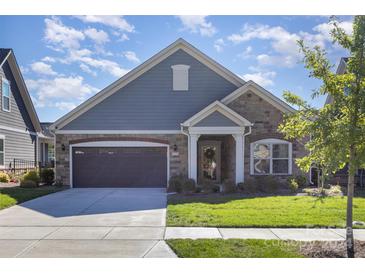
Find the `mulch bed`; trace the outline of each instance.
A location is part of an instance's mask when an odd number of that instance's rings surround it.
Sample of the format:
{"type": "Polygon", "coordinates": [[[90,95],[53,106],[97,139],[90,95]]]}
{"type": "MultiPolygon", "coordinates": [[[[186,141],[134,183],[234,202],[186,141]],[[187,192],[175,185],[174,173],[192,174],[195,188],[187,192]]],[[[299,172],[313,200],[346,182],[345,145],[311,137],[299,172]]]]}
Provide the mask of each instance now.
{"type": "MultiPolygon", "coordinates": [[[[346,249],[346,245],[345,241],[330,241],[328,242],[314,242],[302,243],[300,247],[300,253],[307,257],[316,258],[347,258],[346,249]]],[[[355,258],[365,258],[365,241],[355,241],[355,258]]]]}

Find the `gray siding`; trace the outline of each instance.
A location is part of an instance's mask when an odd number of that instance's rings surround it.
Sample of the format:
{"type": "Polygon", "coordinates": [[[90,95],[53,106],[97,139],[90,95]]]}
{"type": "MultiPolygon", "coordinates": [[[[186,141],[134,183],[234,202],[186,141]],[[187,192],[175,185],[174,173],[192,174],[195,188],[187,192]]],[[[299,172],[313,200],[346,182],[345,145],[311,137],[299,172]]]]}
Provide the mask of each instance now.
{"type": "Polygon", "coordinates": [[[195,125],[197,127],[225,127],[238,126],[236,123],[229,119],[219,112],[216,111],[214,112],[202,120],[195,125]]]}
{"type": "Polygon", "coordinates": [[[77,118],[61,129],[74,130],[176,130],[180,129],[180,124],[195,114],[214,101],[219,100],[235,90],[237,87],[216,73],[182,50],[179,50],[129,84],[77,118]],[[189,73],[189,91],[172,91],[172,71],[171,66],[177,64],[185,64],[190,66],[189,73]]]}
{"type": "Polygon", "coordinates": [[[10,112],[2,111],[2,83],[0,83],[0,125],[11,127],[24,130],[27,127],[30,131],[34,131],[34,127],[29,116],[17,85],[9,67],[7,61],[0,70],[0,82],[4,76],[10,83],[11,92],[10,101],[10,112]]]}
{"type": "Polygon", "coordinates": [[[32,161],[35,161],[36,141],[36,137],[25,133],[21,133],[10,131],[0,129],[0,135],[5,135],[5,160],[4,164],[5,168],[8,168],[10,163],[12,162],[14,158],[32,161]]]}

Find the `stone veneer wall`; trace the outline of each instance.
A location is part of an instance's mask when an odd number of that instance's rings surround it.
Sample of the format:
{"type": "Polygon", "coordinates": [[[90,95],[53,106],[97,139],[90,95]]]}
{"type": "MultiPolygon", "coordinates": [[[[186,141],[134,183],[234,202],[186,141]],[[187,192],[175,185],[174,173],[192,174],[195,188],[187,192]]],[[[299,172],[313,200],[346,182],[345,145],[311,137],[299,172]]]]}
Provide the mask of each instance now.
{"type": "MultiPolygon", "coordinates": [[[[245,172],[245,179],[252,177],[250,174],[250,145],[251,143],[261,139],[273,138],[280,139],[284,139],[283,135],[277,131],[278,126],[282,121],[283,117],[283,113],[275,107],[257,95],[250,91],[248,91],[242,95],[227,106],[232,109],[252,123],[254,123],[251,134],[245,137],[245,156],[244,160],[245,172]]],[[[295,158],[304,156],[306,152],[303,145],[297,141],[292,141],[293,163],[293,174],[300,174],[301,172],[295,163],[295,158]]],[[[281,176],[283,180],[288,176],[281,176]]]]}
{"type": "Polygon", "coordinates": [[[56,155],[56,179],[61,181],[66,185],[70,184],[69,175],[70,177],[70,164],[69,145],[80,142],[103,141],[143,141],[160,142],[169,144],[170,148],[170,176],[182,173],[187,176],[188,172],[188,141],[187,136],[180,134],[152,135],[143,134],[139,135],[103,134],[56,134],[56,145],[55,149],[56,155]],[[176,143],[177,147],[177,153],[174,152],[173,147],[176,143]],[[65,144],[65,151],[62,151],[62,144],[65,144]]]}

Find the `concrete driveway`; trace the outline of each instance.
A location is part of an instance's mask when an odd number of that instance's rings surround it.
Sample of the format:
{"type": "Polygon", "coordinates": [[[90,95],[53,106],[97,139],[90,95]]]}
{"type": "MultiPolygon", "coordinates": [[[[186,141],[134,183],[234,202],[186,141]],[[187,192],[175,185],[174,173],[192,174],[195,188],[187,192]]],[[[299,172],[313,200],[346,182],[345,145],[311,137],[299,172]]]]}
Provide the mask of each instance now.
{"type": "Polygon", "coordinates": [[[0,211],[0,257],[175,257],[175,254],[171,251],[163,240],[165,232],[166,198],[165,189],[71,189],[41,197],[13,207],[0,211]]]}

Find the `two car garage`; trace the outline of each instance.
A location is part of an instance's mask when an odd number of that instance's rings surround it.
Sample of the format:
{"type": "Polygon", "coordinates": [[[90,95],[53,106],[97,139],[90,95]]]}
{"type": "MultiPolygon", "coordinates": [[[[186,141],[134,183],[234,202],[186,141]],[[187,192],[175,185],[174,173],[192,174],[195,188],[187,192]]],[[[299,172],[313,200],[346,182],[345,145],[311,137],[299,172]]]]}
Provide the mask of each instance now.
{"type": "Polygon", "coordinates": [[[143,188],[164,188],[167,186],[168,166],[167,152],[168,148],[159,146],[146,146],[142,147],[130,146],[125,147],[117,146],[79,146],[75,145],[71,148],[72,154],[71,169],[72,187],[77,188],[118,187],[143,188]]]}

